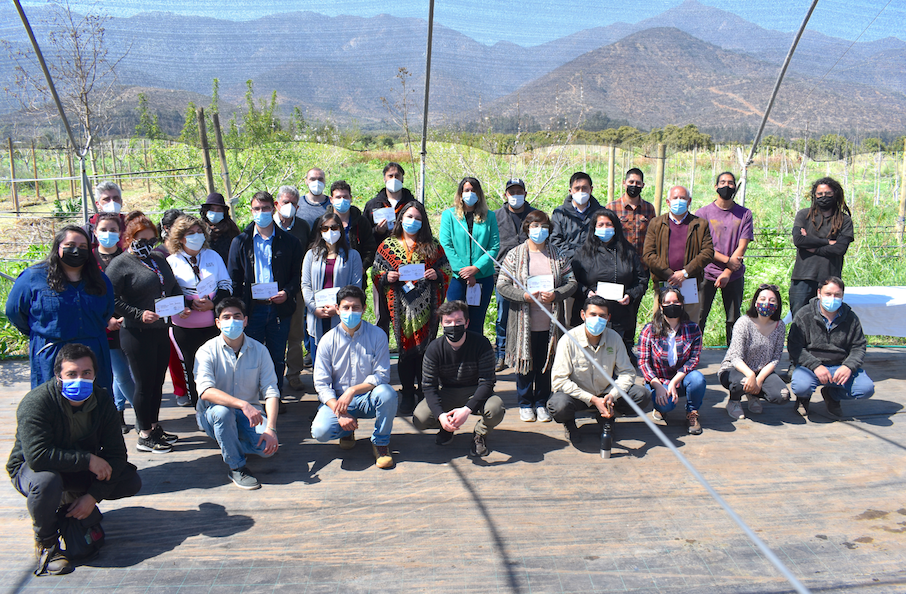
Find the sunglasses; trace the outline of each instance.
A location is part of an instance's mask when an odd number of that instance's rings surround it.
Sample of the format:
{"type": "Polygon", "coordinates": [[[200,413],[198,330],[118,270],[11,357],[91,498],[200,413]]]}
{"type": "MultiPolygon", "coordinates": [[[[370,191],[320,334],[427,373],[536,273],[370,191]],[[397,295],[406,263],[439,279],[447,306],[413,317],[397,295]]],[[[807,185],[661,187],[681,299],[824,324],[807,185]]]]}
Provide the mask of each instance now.
{"type": "Polygon", "coordinates": [[[320,229],[321,232],[324,232],[332,230],[336,230],[337,232],[341,228],[337,225],[332,225],[330,226],[321,226],[320,229]]]}

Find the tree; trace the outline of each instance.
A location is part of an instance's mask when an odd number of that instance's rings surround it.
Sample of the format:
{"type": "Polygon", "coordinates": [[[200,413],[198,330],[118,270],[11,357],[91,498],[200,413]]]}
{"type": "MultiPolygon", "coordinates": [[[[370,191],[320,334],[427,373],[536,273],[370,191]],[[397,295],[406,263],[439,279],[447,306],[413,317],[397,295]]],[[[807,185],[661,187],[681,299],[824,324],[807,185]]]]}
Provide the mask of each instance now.
{"type": "Polygon", "coordinates": [[[401,87],[398,98],[392,103],[385,97],[380,98],[382,103],[387,110],[393,122],[402,128],[405,136],[407,149],[410,155],[410,161],[415,163],[412,145],[412,140],[409,119],[409,111],[415,108],[415,100],[411,95],[415,94],[415,89],[407,87],[408,82],[412,75],[406,67],[400,67],[396,76],[400,83],[401,87]]]}
{"type": "Polygon", "coordinates": [[[164,135],[160,128],[158,115],[150,113],[147,99],[144,93],[139,93],[137,110],[139,114],[139,122],[136,127],[136,133],[140,136],[152,140],[163,139],[164,135]]]}

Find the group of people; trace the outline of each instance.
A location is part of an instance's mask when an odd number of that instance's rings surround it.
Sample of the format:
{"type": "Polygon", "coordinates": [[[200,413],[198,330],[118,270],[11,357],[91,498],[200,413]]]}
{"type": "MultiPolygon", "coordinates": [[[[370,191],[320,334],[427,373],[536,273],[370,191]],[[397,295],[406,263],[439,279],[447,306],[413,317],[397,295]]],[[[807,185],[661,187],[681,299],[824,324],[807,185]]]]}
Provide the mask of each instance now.
{"type": "Polygon", "coordinates": [[[789,389],[777,369],[786,337],[780,290],[772,284],[759,285],[743,314],[745,251],[753,236],[752,212],[735,202],[736,178],[730,171],[717,176],[714,200],[692,215],[690,191],[681,186],[670,188],[664,215],[640,197],[645,186],[641,169],[627,171],[621,197],[603,207],[594,197],[592,177],[581,171],[571,176],[565,201],[549,215],[529,204],[524,180],[506,181],[503,205],[492,211],[478,178],[463,177],[435,237],[427,211],[404,186],[404,167],[391,161],[383,170],[385,187],[361,209],[352,205],[352,188],[342,179],[326,188],[324,171],[315,167],[306,173],[304,194],[291,185],[254,194],[249,203],[252,221],[240,229],[222,195],[213,193],[200,206],[200,215],[169,210],[157,226],[140,210],[123,215],[121,188],[109,181],[95,188],[97,213],[85,227],[69,225],[57,232],[47,260],[25,270],[16,282],[6,305],[7,317],[29,338],[32,390],[19,405],[17,442],[7,467],[15,487],[30,500],[41,572],[64,573],[72,568],[59,548],[55,513],[65,492],[79,493],[65,508],[70,517],[86,519],[98,501],[135,494],[141,484],[125,453],[125,402],[135,409],[138,451],[166,454],[179,440],[158,422],[167,367],[175,385],[186,385],[177,404],[195,407],[198,426],[219,444],[233,484],[248,490],[261,487],[247,467],[247,455],[270,456],[278,450],[277,425],[285,379],[291,389],[302,389],[302,371],[309,366],[320,405],[310,430],[316,441],[338,440],[341,449],[354,448],[359,418],[376,419],[370,441],[378,468],[393,468],[390,440],[395,416],[409,414],[418,430],[437,429],[436,444],[447,446],[472,414],[479,417],[470,438],[470,456],[489,454],[488,435],[504,418],[504,403],[495,392],[496,372],[513,367],[521,421],[563,423],[567,441],[580,443],[577,414],[597,418],[602,456],[610,454],[616,418],[653,405],[653,418],[662,422],[683,398],[689,434],[703,433],[699,415],[707,384],[698,367],[704,327],[718,288],[724,304],[728,350],[717,377],[730,394],[726,410],[735,419],[743,418],[742,395],[751,414],[762,412],[761,400],[778,404],[793,398],[807,415],[812,392],[820,386],[830,414],[841,415],[840,400],[870,397],[874,386],[862,368],[866,342],[857,317],[843,301],[842,260],[854,232],[841,185],[827,177],[812,184],[812,206],[796,215],[793,232],[797,252],[789,298],[793,319],[787,347],[794,370],[789,389]],[[639,306],[653,279],[655,311],[636,339],[639,306]],[[496,345],[483,336],[483,330],[492,292],[497,300],[496,345]],[[390,335],[397,346],[400,391],[390,385],[390,335]],[[376,324],[364,321],[369,280],[376,324]]]}

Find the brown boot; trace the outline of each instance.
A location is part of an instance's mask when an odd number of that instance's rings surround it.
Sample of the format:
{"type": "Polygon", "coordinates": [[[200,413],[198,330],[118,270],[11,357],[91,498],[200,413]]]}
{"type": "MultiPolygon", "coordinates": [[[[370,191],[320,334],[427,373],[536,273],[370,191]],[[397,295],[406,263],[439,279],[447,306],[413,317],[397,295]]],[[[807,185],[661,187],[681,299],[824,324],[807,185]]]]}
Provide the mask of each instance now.
{"type": "Polygon", "coordinates": [[[35,553],[38,565],[34,572],[35,576],[52,575],[64,575],[72,572],[73,568],[69,561],[60,548],[59,543],[59,538],[55,536],[51,538],[43,540],[36,540],[35,545],[35,553]]]}

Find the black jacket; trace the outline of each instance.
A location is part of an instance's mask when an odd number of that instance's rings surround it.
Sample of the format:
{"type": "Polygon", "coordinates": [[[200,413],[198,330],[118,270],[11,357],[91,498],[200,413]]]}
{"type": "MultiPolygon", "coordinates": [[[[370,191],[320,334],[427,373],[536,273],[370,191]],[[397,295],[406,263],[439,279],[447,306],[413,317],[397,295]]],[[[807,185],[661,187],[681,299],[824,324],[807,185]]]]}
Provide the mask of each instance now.
{"type": "MultiPolygon", "coordinates": [[[[278,285],[278,289],[286,292],[287,300],[275,307],[277,316],[290,318],[296,309],[295,297],[301,291],[301,269],[304,252],[301,242],[295,237],[284,231],[274,224],[271,267],[273,276],[278,285]]],[[[241,234],[234,239],[231,245],[228,263],[228,271],[233,283],[233,295],[240,298],[245,302],[248,316],[254,307],[251,288],[255,281],[253,237],[255,224],[251,222],[241,234]]]]}
{"type": "Polygon", "coordinates": [[[862,367],[867,346],[867,341],[858,318],[847,303],[842,304],[830,330],[827,329],[826,321],[819,308],[820,299],[816,296],[797,312],[789,330],[788,349],[790,360],[813,371],[821,365],[828,366],[844,365],[854,372],[862,367]]]}
{"type": "Polygon", "coordinates": [[[564,203],[553,211],[551,218],[552,225],[550,240],[557,248],[561,258],[567,261],[571,261],[575,253],[584,242],[591,227],[590,222],[591,215],[602,207],[592,195],[589,200],[587,208],[582,215],[573,207],[571,195],[567,195],[564,203]]]}
{"type": "MultiPolygon", "coordinates": [[[[379,190],[376,196],[366,203],[362,214],[372,227],[373,235],[376,245],[380,245],[391,234],[390,230],[380,232],[374,223],[373,216],[373,211],[379,208],[383,208],[391,206],[387,196],[386,188],[379,190]]],[[[398,215],[405,204],[415,199],[411,192],[404,187],[401,191],[402,195],[395,208],[395,214],[398,215]]],[[[363,254],[363,263],[366,260],[363,254]]],[[[368,265],[364,266],[367,270],[368,265]]]]}
{"type": "MultiPolygon", "coordinates": [[[[374,233],[373,227],[359,209],[355,206],[351,206],[349,212],[348,238],[350,244],[350,248],[356,250],[361,257],[363,268],[363,279],[364,277],[364,271],[368,269],[372,266],[376,254],[377,244],[374,233]]],[[[334,212],[333,205],[327,207],[327,212],[334,212]]]]}
{"type": "Polygon", "coordinates": [[[118,482],[136,472],[136,467],[128,462],[126,448],[122,434],[119,415],[110,396],[105,390],[96,387],[94,393],[96,408],[88,413],[92,416],[91,429],[87,436],[75,445],[71,444],[70,425],[64,406],[70,406],[61,393],[58,382],[55,378],[28,392],[22,399],[17,409],[17,421],[16,440],[7,463],[7,470],[11,477],[15,476],[22,464],[27,464],[34,472],[51,471],[61,473],[88,472],[91,453],[100,457],[110,465],[112,470],[110,479],[106,481],[93,480],[87,492],[98,501],[105,499],[113,490],[118,482]]]}
{"type": "Polygon", "coordinates": [[[582,248],[576,251],[572,263],[572,269],[578,285],[574,309],[574,314],[582,307],[589,291],[595,291],[599,282],[622,284],[624,288],[624,294],[630,295],[630,305],[613,304],[610,312],[614,328],[618,330],[625,330],[633,309],[632,305],[640,302],[647,289],[649,276],[647,271],[643,268],[636,250],[630,246],[621,259],[616,250],[609,248],[602,242],[596,240],[597,247],[592,257],[585,255],[582,248]]]}
{"type": "MultiPolygon", "coordinates": [[[[500,242],[500,248],[496,259],[502,263],[510,250],[523,243],[527,240],[527,234],[523,233],[521,225],[517,227],[517,223],[516,216],[509,209],[508,204],[504,204],[503,206],[495,211],[496,220],[498,225],[500,242]]],[[[525,201],[524,210],[521,214],[523,218],[536,209],[525,201]]]]}

